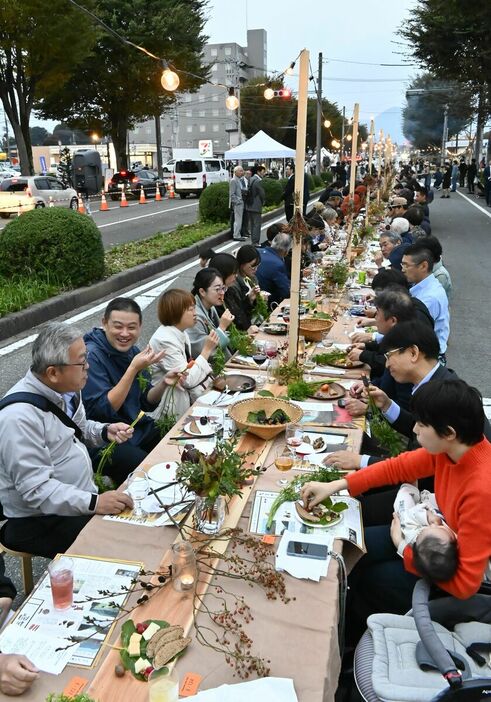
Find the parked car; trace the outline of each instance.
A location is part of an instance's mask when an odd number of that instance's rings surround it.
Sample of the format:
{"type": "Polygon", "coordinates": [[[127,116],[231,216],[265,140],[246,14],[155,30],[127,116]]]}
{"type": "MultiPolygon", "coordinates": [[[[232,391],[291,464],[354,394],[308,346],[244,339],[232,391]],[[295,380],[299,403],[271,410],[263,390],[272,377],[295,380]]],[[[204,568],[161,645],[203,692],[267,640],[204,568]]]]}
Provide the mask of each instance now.
{"type": "Polygon", "coordinates": [[[76,191],[70,187],[65,187],[61,181],[53,177],[47,176],[19,176],[11,178],[5,178],[0,184],[0,217],[4,219],[9,218],[11,214],[48,206],[51,202],[54,206],[65,207],[76,210],[78,206],[78,199],[76,191]]]}
{"type": "Polygon", "coordinates": [[[175,169],[173,177],[175,192],[179,194],[182,199],[186,198],[190,194],[194,194],[199,197],[208,184],[216,183],[229,180],[229,175],[227,171],[223,160],[216,158],[198,158],[194,159],[177,160],[175,164],[175,169]]]}
{"type": "Polygon", "coordinates": [[[112,200],[117,200],[121,198],[121,194],[124,190],[126,197],[130,197],[139,198],[142,186],[146,197],[156,195],[157,186],[160,188],[161,193],[165,192],[165,186],[154,171],[142,169],[137,172],[129,170],[122,170],[115,173],[108,184],[108,194],[112,200]]]}

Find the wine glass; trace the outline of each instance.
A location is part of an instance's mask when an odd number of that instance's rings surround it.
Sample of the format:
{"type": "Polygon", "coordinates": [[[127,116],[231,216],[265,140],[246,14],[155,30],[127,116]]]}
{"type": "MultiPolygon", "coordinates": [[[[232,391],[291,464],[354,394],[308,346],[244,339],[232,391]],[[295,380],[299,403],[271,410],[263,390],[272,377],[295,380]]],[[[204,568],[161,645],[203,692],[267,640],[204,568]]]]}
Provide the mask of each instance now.
{"type": "Polygon", "coordinates": [[[350,325],[351,320],[351,316],[349,310],[350,309],[346,309],[343,314],[342,317],[342,321],[344,329],[344,333],[348,338],[349,340],[349,333],[348,329],[350,325]]]}
{"type": "Polygon", "coordinates": [[[133,513],[135,517],[142,518],[148,516],[148,514],[141,506],[141,502],[147,497],[150,488],[146,471],[142,469],[137,469],[128,475],[126,487],[126,491],[130,496],[134,503],[133,513]]]}
{"type": "MultiPolygon", "coordinates": [[[[284,455],[283,450],[284,449],[280,449],[277,454],[275,458],[275,465],[277,469],[281,472],[285,472],[291,470],[294,464],[294,460],[292,456],[284,455]]],[[[285,478],[281,478],[276,481],[276,485],[282,486],[286,485],[289,481],[285,478]]]]}
{"type": "Polygon", "coordinates": [[[322,335],[322,343],[321,341],[323,347],[327,348],[331,347],[333,345],[333,341],[330,337],[330,332],[324,332],[322,335]]]}
{"type": "Polygon", "coordinates": [[[270,359],[276,358],[276,357],[278,353],[278,346],[276,341],[266,341],[264,345],[264,351],[267,357],[270,359]]]}
{"type": "Polygon", "coordinates": [[[315,362],[311,359],[307,359],[306,361],[305,359],[303,366],[304,370],[306,373],[306,381],[311,383],[312,379],[312,372],[316,366],[315,362]]]}
{"type": "Polygon", "coordinates": [[[297,453],[296,449],[302,444],[302,439],[303,433],[302,429],[299,425],[293,424],[288,424],[285,431],[286,441],[288,447],[293,456],[293,460],[296,461],[297,459],[297,453]]]}

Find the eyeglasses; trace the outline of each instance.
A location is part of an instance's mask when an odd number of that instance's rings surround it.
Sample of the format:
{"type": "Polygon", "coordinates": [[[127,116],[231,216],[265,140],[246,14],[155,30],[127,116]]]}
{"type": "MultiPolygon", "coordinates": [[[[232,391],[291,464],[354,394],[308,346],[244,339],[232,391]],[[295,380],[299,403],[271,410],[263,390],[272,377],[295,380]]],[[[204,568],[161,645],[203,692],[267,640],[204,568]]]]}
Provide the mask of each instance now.
{"type": "Polygon", "coordinates": [[[420,264],[410,263],[402,261],[401,264],[401,268],[403,269],[413,267],[415,267],[420,264]]]}
{"type": "Polygon", "coordinates": [[[218,293],[220,292],[224,292],[227,290],[227,286],[223,285],[224,286],[215,286],[211,288],[214,291],[218,293]]]}
{"type": "Polygon", "coordinates": [[[87,356],[82,362],[76,363],[65,363],[51,364],[61,367],[78,366],[82,368],[82,369],[86,369],[89,366],[87,356]]]}
{"type": "Polygon", "coordinates": [[[389,361],[392,355],[398,352],[402,352],[402,351],[406,350],[406,347],[401,347],[394,349],[384,353],[385,354],[383,354],[387,362],[388,361],[389,361]]]}

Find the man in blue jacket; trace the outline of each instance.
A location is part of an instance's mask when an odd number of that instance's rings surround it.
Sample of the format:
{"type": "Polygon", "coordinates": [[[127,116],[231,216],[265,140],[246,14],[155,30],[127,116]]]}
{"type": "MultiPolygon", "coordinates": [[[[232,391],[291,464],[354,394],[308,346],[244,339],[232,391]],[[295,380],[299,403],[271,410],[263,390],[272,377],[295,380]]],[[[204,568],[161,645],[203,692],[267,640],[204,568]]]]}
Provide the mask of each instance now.
{"type": "Polygon", "coordinates": [[[256,273],[261,290],[265,291],[270,293],[269,304],[274,302],[279,303],[284,299],[290,297],[290,281],[284,260],[288,254],[291,247],[291,239],[289,235],[285,233],[280,233],[275,236],[270,247],[257,249],[259,250],[261,261],[256,273]]]}
{"type": "MultiPolygon", "coordinates": [[[[155,410],[169,381],[165,378],[153,387],[148,367],[153,363],[157,363],[163,356],[165,352],[155,353],[149,345],[142,351],[135,345],[140,335],[142,323],[142,314],[139,305],[130,298],[116,298],[108,304],[102,320],[103,328],[95,328],[84,337],[88,352],[89,368],[87,382],[83,390],[83,399],[88,417],[101,422],[123,421],[131,424],[142,410],[148,412],[155,410]]],[[[153,419],[145,415],[136,424],[132,438],[123,445],[118,445],[108,462],[105,472],[118,486],[139,465],[160,440],[160,433],[153,419]]],[[[100,452],[94,451],[91,456],[95,467],[98,463],[100,452]]]]}

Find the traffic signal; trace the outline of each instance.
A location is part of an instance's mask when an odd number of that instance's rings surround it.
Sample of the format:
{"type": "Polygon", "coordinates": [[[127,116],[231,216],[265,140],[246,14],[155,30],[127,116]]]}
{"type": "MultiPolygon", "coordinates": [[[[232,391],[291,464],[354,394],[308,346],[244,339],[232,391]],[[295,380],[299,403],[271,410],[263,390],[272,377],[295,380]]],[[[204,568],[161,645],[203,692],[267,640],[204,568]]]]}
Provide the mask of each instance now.
{"type": "Polygon", "coordinates": [[[282,88],[284,89],[274,90],[274,97],[278,97],[280,98],[287,99],[291,98],[291,90],[287,88],[282,88]]]}

